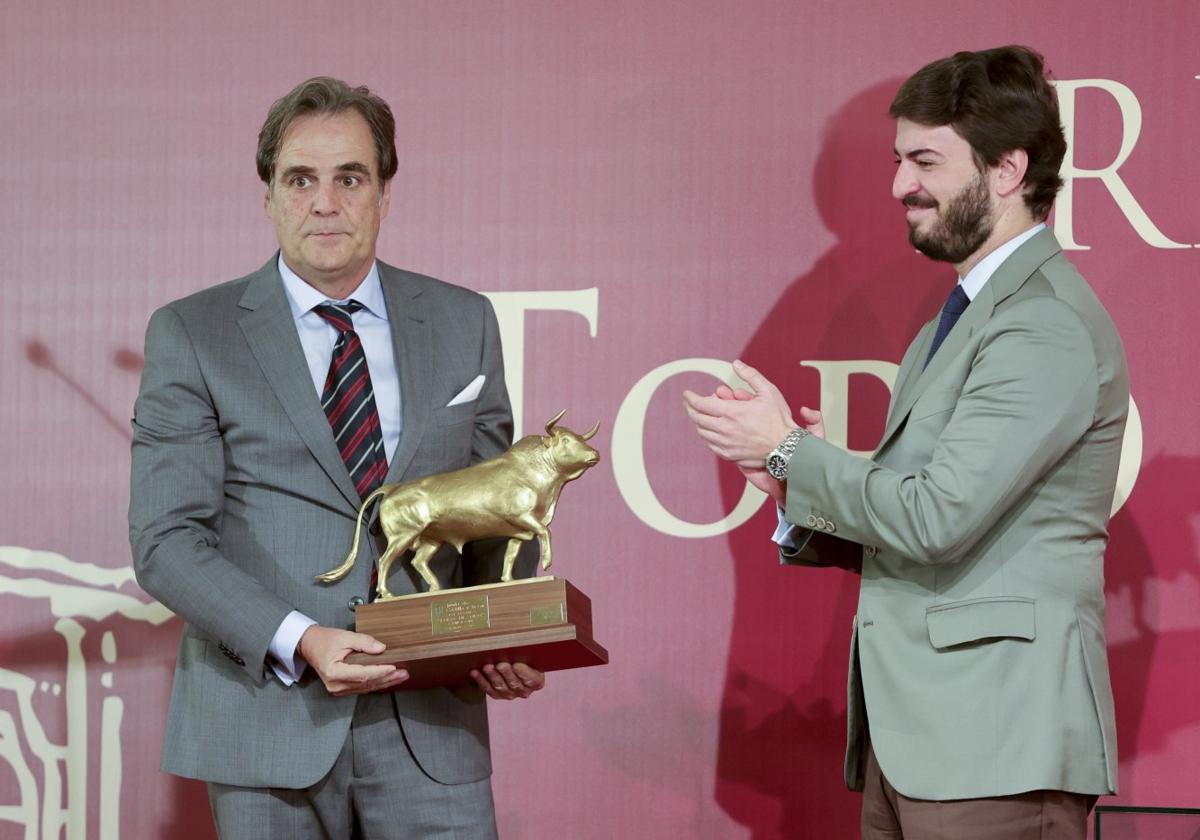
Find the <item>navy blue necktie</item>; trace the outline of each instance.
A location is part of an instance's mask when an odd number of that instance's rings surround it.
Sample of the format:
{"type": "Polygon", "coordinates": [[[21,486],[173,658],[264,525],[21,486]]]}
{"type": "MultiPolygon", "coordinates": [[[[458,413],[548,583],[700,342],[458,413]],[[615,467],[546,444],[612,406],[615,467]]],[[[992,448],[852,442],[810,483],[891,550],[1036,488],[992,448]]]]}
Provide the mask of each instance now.
{"type": "Polygon", "coordinates": [[[927,357],[923,366],[927,366],[970,302],[962,286],[958,283],[948,297],[943,307],[938,325],[927,357]]]}
{"type": "Polygon", "coordinates": [[[359,337],[353,328],[352,314],[362,309],[362,304],[352,300],[345,304],[324,304],[314,307],[314,311],[339,333],[334,347],[330,367],[321,400],[340,453],[358,493],[364,499],[381,484],[387,471],[387,464],[379,419],[364,351],[359,337]]]}

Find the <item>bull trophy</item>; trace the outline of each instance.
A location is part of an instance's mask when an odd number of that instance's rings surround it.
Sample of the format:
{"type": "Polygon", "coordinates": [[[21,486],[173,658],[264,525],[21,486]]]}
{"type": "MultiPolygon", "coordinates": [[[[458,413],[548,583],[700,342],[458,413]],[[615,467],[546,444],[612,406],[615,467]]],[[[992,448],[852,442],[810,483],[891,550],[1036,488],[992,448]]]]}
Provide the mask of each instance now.
{"type": "Polygon", "coordinates": [[[557,425],[565,410],[546,423],[546,434],[525,436],[503,454],[461,470],[433,475],[398,484],[382,485],[365,499],[358,515],[354,541],[347,559],[338,567],[316,577],[318,581],[327,583],[339,580],[351,570],[357,556],[364,512],[381,496],[379,519],[388,543],[378,562],[377,601],[395,598],[386,586],[392,564],[407,550],[415,551],[411,563],[432,591],[439,591],[440,584],[429,568],[429,561],[443,544],[453,545],[460,553],[465,542],[492,537],[509,537],[500,581],[511,582],[513,565],[521,542],[538,537],[544,571],[552,564],[549,526],[562,488],[600,460],[598,452],[586,443],[598,431],[599,423],[583,436],[557,425]]]}
{"type": "Polygon", "coordinates": [[[401,689],[465,683],[470,670],[500,661],[523,662],[544,671],[608,663],[608,653],[591,638],[590,600],[567,581],[548,576],[513,580],[513,568],[521,543],[538,538],[543,571],[552,565],[550,527],[562,488],[598,462],[600,454],[587,443],[597,432],[599,423],[583,435],[557,425],[565,410],[546,423],[545,434],[525,436],[503,454],[463,469],[379,487],[362,502],[349,555],[341,565],[317,576],[317,582],[334,583],[347,575],[357,559],[364,514],[379,498],[379,523],[388,542],[378,561],[375,600],[356,608],[356,630],[373,636],[388,645],[382,654],[354,654],[347,661],[372,664],[393,663],[404,665],[411,675],[401,689]],[[466,542],[496,537],[508,539],[500,582],[444,590],[428,564],[442,545],[452,545],[461,553],[466,542]],[[411,550],[413,568],[428,585],[429,592],[395,596],[386,584],[394,563],[411,550]]]}

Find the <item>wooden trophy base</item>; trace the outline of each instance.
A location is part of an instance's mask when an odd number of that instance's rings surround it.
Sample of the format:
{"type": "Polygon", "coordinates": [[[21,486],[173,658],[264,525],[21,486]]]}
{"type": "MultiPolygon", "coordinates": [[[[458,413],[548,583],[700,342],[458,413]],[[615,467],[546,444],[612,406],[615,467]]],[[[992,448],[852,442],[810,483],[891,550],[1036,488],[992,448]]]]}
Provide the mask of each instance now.
{"type": "Polygon", "coordinates": [[[359,606],[356,611],[356,630],[382,641],[388,648],[381,654],[352,654],[346,661],[356,664],[398,664],[409,671],[410,676],[398,689],[472,684],[469,671],[500,662],[525,663],[543,672],[607,664],[609,653],[592,638],[590,599],[563,578],[539,577],[515,581],[402,596],[359,606]]]}

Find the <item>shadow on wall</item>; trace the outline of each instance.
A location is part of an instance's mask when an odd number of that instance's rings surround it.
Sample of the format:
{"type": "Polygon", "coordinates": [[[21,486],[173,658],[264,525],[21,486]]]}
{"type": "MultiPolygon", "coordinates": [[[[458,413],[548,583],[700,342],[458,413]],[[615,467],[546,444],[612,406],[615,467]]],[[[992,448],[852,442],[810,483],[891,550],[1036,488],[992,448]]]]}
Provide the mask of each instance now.
{"type": "MultiPolygon", "coordinates": [[[[776,525],[774,507],[767,504],[757,516],[729,536],[737,593],[721,717],[716,801],[758,838],[856,837],[860,799],[844,787],[842,768],[846,728],[846,678],[852,620],[857,600],[858,577],[839,570],[780,567],[769,538],[776,525]]],[[[837,242],[785,290],[741,355],[781,388],[794,410],[803,404],[820,409],[817,372],[800,366],[800,361],[866,359],[898,362],[910,338],[940,304],[953,273],[916,255],[908,245],[902,209],[892,198],[894,124],[885,115],[900,79],[878,84],[853,97],[835,113],[825,131],[813,175],[815,199],[824,226],[836,236],[837,242]]],[[[860,451],[873,448],[883,430],[889,393],[883,382],[862,375],[850,377],[849,446],[860,451]]],[[[721,489],[729,508],[741,495],[743,483],[731,473],[721,489]]]]}
{"type": "MultiPolygon", "coordinates": [[[[60,365],[47,345],[38,339],[30,339],[25,342],[25,352],[27,360],[34,366],[47,371],[65,385],[104,421],[127,441],[133,441],[128,421],[122,422],[110,412],[91,390],[77,380],[60,365]]],[[[114,353],[112,361],[115,367],[140,376],[144,361],[140,354],[128,349],[119,349],[114,353]]]]}
{"type": "MultiPolygon", "coordinates": [[[[1200,619],[1195,608],[1200,596],[1200,550],[1194,528],[1200,502],[1193,490],[1200,467],[1196,458],[1161,456],[1143,464],[1131,501],[1112,519],[1105,564],[1109,661],[1117,716],[1118,752],[1122,767],[1120,802],[1161,804],[1154,790],[1133,788],[1126,770],[1138,754],[1159,752],[1169,747],[1174,733],[1193,726],[1200,718],[1200,682],[1195,677],[1195,660],[1170,653],[1200,649],[1200,619]],[[1148,697],[1170,698],[1151,707],[1148,697]],[[1168,651],[1156,657],[1160,645],[1168,651]]],[[[1188,802],[1165,803],[1189,807],[1188,802]]]]}

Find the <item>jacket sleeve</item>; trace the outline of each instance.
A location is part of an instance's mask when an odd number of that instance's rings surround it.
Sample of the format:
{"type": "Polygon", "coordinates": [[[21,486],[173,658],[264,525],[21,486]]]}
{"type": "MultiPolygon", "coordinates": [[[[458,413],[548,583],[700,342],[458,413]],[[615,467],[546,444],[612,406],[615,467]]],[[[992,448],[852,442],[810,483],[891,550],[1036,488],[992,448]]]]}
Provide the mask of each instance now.
{"type": "Polygon", "coordinates": [[[862,565],[862,545],[810,529],[798,529],[795,547],[779,545],[779,557],[781,565],[791,565],[815,567],[835,567],[861,575],[862,565]]]}
{"type": "Polygon", "coordinates": [[[953,563],[991,528],[1000,517],[1076,443],[1092,423],[1099,390],[1095,352],[1087,329],[1070,306],[1051,297],[1026,300],[991,318],[953,410],[924,468],[912,473],[896,472],[812,437],[803,439],[790,460],[786,510],[787,521],[802,524],[811,510],[837,511],[838,537],[892,551],[923,564],[953,563]]]}
{"type": "Polygon", "coordinates": [[[255,681],[263,681],[263,667],[270,640],[292,607],[221,554],[219,538],[224,498],[225,454],[217,414],[184,323],[174,311],[167,307],[154,313],[147,329],[144,370],[134,413],[129,525],[135,575],[144,590],[217,642],[223,652],[244,667],[255,681]]]}

